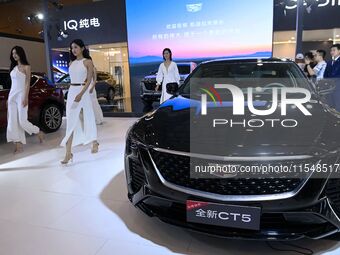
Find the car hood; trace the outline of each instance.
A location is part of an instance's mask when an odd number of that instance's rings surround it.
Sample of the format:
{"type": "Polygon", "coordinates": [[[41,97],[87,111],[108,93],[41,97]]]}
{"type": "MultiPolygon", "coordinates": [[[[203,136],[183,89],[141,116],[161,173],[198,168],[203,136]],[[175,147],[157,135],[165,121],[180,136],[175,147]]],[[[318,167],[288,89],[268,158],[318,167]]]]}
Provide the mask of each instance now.
{"type": "Polygon", "coordinates": [[[281,112],[276,111],[275,113],[269,116],[255,116],[248,112],[244,116],[235,118],[232,112],[232,107],[214,107],[208,108],[208,116],[201,116],[200,111],[200,102],[180,96],[169,100],[160,106],[160,108],[142,118],[132,129],[133,135],[137,135],[138,139],[148,146],[180,151],[187,152],[193,152],[213,155],[234,156],[277,155],[288,155],[321,154],[330,152],[338,149],[340,141],[340,120],[338,115],[330,111],[317,100],[312,100],[308,103],[311,116],[304,116],[300,110],[293,107],[287,108],[287,116],[281,116],[281,112]],[[247,121],[251,119],[260,119],[264,121],[267,119],[296,119],[299,125],[290,128],[284,127],[278,121],[274,128],[269,124],[259,128],[221,126],[213,128],[213,118],[209,119],[209,114],[218,112],[223,110],[224,118],[230,121],[230,119],[240,122],[244,119],[247,121]],[[204,121],[202,126],[202,118],[206,118],[204,121]]]}

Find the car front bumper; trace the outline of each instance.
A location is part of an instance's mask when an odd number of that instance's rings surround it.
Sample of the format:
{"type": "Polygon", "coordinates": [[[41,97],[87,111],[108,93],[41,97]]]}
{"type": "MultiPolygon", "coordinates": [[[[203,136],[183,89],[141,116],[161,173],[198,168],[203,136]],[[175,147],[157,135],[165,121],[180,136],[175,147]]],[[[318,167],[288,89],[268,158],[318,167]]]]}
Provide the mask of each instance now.
{"type": "Polygon", "coordinates": [[[128,196],[130,201],[138,208],[151,217],[156,217],[165,222],[192,230],[202,232],[211,235],[220,236],[230,238],[265,240],[294,240],[306,237],[313,239],[319,239],[333,234],[338,232],[340,228],[340,221],[329,198],[324,191],[327,186],[327,179],[309,179],[298,193],[289,198],[261,201],[240,201],[234,200],[226,201],[222,201],[218,199],[213,199],[198,195],[194,195],[167,187],[159,177],[154,166],[152,158],[147,148],[134,145],[133,149],[128,148],[131,144],[128,140],[125,158],[125,169],[128,188],[128,196]],[[261,218],[260,229],[256,231],[213,226],[194,223],[191,223],[186,220],[186,203],[189,200],[216,203],[228,205],[249,206],[253,206],[260,207],[262,211],[261,218]]]}

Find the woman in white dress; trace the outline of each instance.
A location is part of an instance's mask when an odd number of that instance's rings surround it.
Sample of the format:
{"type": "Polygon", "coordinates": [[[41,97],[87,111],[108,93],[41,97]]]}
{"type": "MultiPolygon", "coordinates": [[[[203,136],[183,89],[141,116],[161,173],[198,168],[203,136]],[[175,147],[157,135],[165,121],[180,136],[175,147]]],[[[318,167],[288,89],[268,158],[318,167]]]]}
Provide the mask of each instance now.
{"type": "Polygon", "coordinates": [[[37,134],[41,144],[43,141],[43,132],[41,132],[39,128],[28,121],[28,109],[31,74],[31,68],[28,62],[23,48],[19,46],[15,46],[11,51],[10,59],[11,61],[10,73],[11,79],[11,87],[7,104],[8,108],[7,137],[7,142],[13,142],[15,146],[14,154],[23,151],[23,144],[26,144],[25,131],[29,134],[37,134]]]}
{"type": "Polygon", "coordinates": [[[103,124],[104,119],[102,110],[99,104],[95,87],[97,79],[97,71],[95,67],[94,68],[93,78],[90,87],[90,94],[93,108],[95,116],[95,121],[97,125],[99,125],[103,124]]]}
{"type": "Polygon", "coordinates": [[[180,84],[180,77],[177,65],[176,63],[172,61],[172,53],[170,49],[166,47],[163,51],[163,57],[164,61],[159,67],[159,68],[156,79],[157,83],[156,87],[156,91],[158,91],[160,86],[162,85],[162,92],[160,102],[161,104],[173,96],[169,94],[166,91],[166,85],[169,83],[176,83],[180,84]]]}
{"type": "Polygon", "coordinates": [[[99,145],[97,141],[97,131],[94,114],[89,91],[89,87],[93,77],[93,64],[90,58],[88,48],[87,50],[82,40],[76,38],[70,45],[70,56],[71,60],[69,70],[69,72],[71,83],[68,94],[66,106],[66,120],[67,118],[66,134],[60,146],[66,146],[66,154],[64,160],[60,163],[65,164],[73,160],[72,147],[79,145],[84,145],[92,143],[92,153],[97,153],[99,145]]]}

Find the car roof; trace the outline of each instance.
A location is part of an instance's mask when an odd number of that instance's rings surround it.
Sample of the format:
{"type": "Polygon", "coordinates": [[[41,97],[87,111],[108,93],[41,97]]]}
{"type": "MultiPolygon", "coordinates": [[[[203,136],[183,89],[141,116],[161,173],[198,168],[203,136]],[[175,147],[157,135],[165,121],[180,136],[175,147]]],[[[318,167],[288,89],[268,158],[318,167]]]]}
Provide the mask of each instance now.
{"type": "Polygon", "coordinates": [[[272,58],[227,58],[223,59],[218,59],[202,62],[201,65],[209,64],[214,63],[226,63],[224,64],[231,63],[256,63],[260,62],[265,63],[289,63],[294,62],[288,59],[272,58]]]}
{"type": "Polygon", "coordinates": [[[177,65],[188,65],[195,64],[197,63],[191,62],[176,62],[177,65]]]}

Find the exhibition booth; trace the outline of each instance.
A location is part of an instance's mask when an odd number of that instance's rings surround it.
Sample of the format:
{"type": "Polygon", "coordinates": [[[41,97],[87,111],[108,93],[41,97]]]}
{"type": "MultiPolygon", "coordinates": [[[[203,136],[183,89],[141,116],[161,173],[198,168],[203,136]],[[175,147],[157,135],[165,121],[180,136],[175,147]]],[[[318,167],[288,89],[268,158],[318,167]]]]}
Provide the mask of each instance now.
{"type": "MultiPolygon", "coordinates": [[[[39,38],[29,41],[27,37],[0,37],[0,52],[11,52],[12,69],[0,68],[0,128],[7,129],[0,153],[0,240],[4,254],[46,255],[177,254],[272,254],[277,251],[304,254],[339,253],[340,211],[340,14],[340,0],[99,0],[48,1],[38,5],[44,12],[27,18],[32,26],[40,26],[39,38]],[[28,60],[25,66],[19,61],[27,57],[15,45],[23,41],[28,60]],[[95,73],[95,87],[83,87],[95,73]],[[84,40],[89,56],[80,42],[74,39],[84,40]]],[[[0,4],[17,6],[28,2],[19,0],[0,4]]]]}
{"type": "MultiPolygon", "coordinates": [[[[86,4],[67,6],[61,11],[51,10],[48,28],[48,41],[45,45],[51,53],[51,64],[54,75],[54,82],[62,82],[61,76],[67,72],[68,50],[70,42],[77,37],[83,39],[89,47],[98,71],[107,73],[114,81],[113,90],[99,98],[100,105],[107,116],[121,116],[140,115],[158,106],[159,97],[155,100],[144,100],[153,92],[155,85],[155,75],[162,60],[161,51],[167,47],[172,48],[175,62],[192,62],[196,64],[209,60],[219,58],[248,57],[273,57],[294,59],[296,54],[296,14],[297,6],[296,1],[281,2],[277,1],[264,1],[260,4],[247,1],[236,5],[230,2],[234,10],[231,13],[229,3],[209,2],[196,3],[176,1],[170,6],[149,1],[137,6],[134,1],[124,0],[116,1],[103,1],[86,4]],[[240,14],[245,10],[257,10],[246,16],[240,19],[240,14]],[[152,10],[153,15],[147,15],[152,10]],[[255,34],[251,31],[260,31],[255,34]]],[[[312,7],[309,12],[305,11],[302,44],[303,52],[318,49],[328,50],[330,46],[340,40],[339,36],[339,22],[336,14],[340,7],[336,2],[326,1],[312,7]],[[328,19],[329,15],[335,18],[328,19]]],[[[183,70],[183,77],[189,75],[183,70]]]]}

